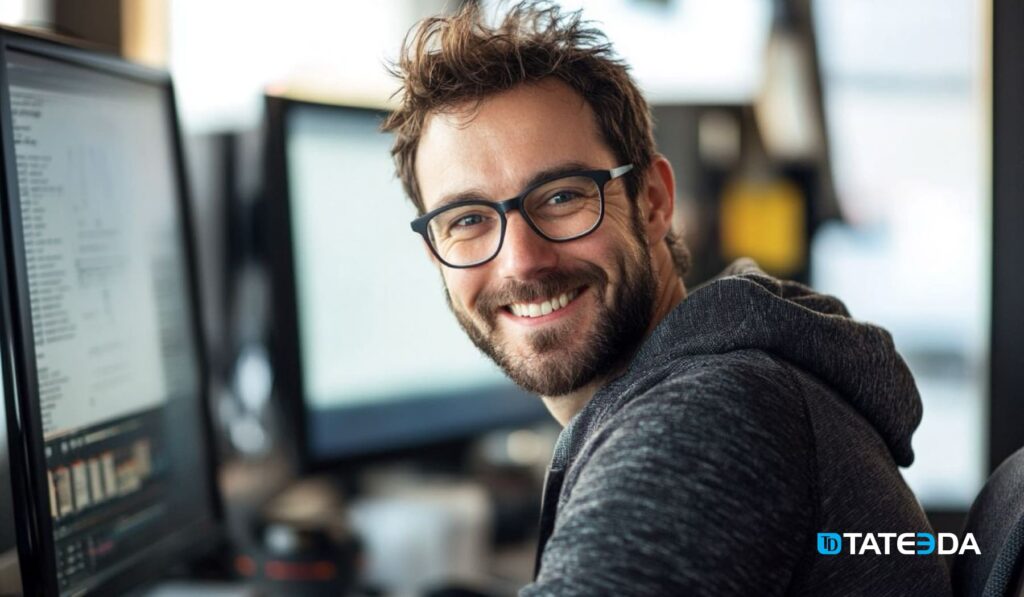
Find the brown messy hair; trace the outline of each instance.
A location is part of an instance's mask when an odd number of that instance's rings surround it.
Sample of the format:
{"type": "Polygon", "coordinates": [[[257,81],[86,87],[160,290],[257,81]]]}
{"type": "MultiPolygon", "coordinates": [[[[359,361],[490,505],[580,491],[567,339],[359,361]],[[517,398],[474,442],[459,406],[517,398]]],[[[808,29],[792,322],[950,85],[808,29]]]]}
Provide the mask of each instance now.
{"type": "MultiPolygon", "coordinates": [[[[580,11],[565,13],[552,3],[529,0],[512,6],[497,25],[489,25],[477,2],[469,1],[454,15],[430,17],[419,22],[406,37],[398,60],[389,71],[403,83],[398,92],[400,104],[383,123],[382,130],[396,134],[392,153],[403,187],[421,215],[426,211],[415,175],[415,156],[427,116],[461,106],[468,102],[479,104],[483,99],[514,87],[552,77],[564,82],[583,97],[594,111],[601,134],[620,164],[633,164],[633,170],[625,176],[626,189],[634,204],[655,154],[650,108],[628,72],[626,64],[617,58],[605,35],[582,19],[580,11]]],[[[665,237],[680,277],[689,270],[689,254],[674,230],[665,237]]]]}

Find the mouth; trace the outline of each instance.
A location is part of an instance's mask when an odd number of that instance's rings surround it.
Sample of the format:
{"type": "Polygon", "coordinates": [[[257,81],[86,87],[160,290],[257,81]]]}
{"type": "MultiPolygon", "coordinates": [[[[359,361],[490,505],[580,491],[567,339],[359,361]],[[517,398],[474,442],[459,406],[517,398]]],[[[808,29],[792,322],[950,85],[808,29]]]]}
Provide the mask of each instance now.
{"type": "Polygon", "coordinates": [[[561,315],[567,310],[582,293],[586,287],[581,287],[534,302],[518,302],[505,305],[502,310],[511,318],[522,322],[548,320],[561,315]]]}

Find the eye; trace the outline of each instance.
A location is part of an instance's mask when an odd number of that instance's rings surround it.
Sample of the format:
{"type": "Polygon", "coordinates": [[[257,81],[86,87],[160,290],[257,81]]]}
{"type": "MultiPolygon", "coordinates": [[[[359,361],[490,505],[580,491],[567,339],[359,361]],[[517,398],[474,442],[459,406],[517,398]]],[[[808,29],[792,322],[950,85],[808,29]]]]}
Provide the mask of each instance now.
{"type": "Polygon", "coordinates": [[[479,214],[469,214],[460,217],[454,220],[451,225],[452,228],[466,228],[483,223],[484,217],[479,214]]]}
{"type": "Polygon", "coordinates": [[[566,203],[579,198],[581,194],[568,190],[563,190],[555,193],[547,199],[547,204],[552,205],[558,205],[566,203]]]}
{"type": "Polygon", "coordinates": [[[473,210],[451,215],[451,218],[444,226],[445,235],[452,238],[466,239],[488,233],[493,228],[496,218],[494,215],[478,210],[473,210]]]}

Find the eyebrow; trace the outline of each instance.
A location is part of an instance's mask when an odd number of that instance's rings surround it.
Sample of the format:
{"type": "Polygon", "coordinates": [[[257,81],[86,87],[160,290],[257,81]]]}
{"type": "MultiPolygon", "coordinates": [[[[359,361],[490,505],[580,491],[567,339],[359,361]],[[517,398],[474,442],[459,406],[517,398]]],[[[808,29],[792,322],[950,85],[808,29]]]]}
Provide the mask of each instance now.
{"type": "MultiPolygon", "coordinates": [[[[561,163],[537,172],[524,184],[519,187],[524,190],[544,181],[575,172],[599,169],[576,161],[561,163]]],[[[445,195],[429,212],[453,203],[470,200],[481,200],[492,201],[487,194],[477,188],[474,188],[445,195]]]]}

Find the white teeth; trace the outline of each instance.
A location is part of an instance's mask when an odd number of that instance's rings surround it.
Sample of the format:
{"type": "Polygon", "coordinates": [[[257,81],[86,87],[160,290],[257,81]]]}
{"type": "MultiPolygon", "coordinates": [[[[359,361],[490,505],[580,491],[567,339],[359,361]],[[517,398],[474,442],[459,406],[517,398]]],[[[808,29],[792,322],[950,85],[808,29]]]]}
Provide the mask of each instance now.
{"type": "Polygon", "coordinates": [[[536,317],[547,315],[564,307],[578,295],[578,290],[574,290],[551,298],[539,303],[513,303],[507,306],[514,315],[521,317],[536,317]]]}

